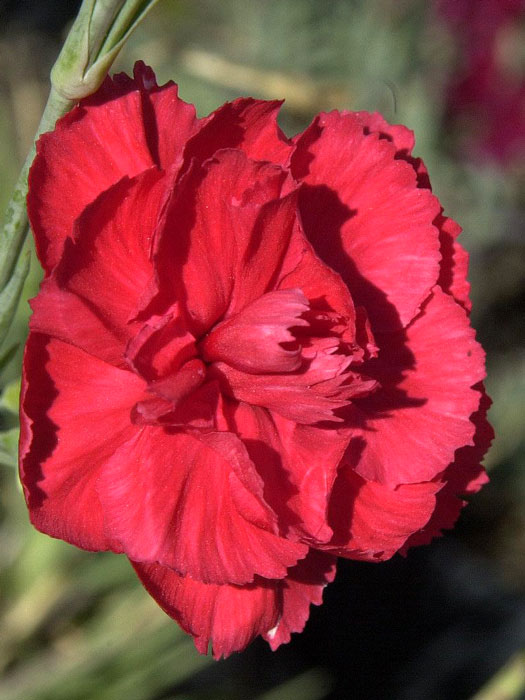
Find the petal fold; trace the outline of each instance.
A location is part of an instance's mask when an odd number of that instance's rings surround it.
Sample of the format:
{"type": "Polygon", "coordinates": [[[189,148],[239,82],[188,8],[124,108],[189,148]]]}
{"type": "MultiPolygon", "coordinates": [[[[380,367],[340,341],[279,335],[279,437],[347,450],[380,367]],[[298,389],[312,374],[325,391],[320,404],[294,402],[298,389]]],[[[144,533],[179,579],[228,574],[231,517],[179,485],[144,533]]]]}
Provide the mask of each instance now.
{"type": "Polygon", "coordinates": [[[101,359],[116,365],[124,365],[124,351],[128,342],[138,330],[137,324],[129,323],[140,301],[142,290],[154,273],[150,257],[152,241],[164,195],[165,179],[157,169],[153,168],[131,180],[126,178],[111,187],[86,208],[75,224],[75,236],[65,241],[62,257],[52,274],[43,281],[39,295],[32,301],[33,315],[30,323],[33,330],[50,334],[72,344],[101,359]]]}
{"type": "Polygon", "coordinates": [[[292,633],[302,631],[309,616],[310,604],[321,605],[323,588],[334,579],[336,569],[334,556],[311,550],[306,559],[290,570],[288,576],[283,581],[273,581],[259,578],[252,584],[242,586],[207,584],[180,576],[166,567],[155,564],[131,562],[143,585],[165,612],[178,622],[184,630],[193,635],[196,648],[201,654],[206,654],[211,643],[214,658],[226,657],[237,651],[243,650],[256,636],[261,635],[267,640],[273,650],[290,641],[292,633]]]}
{"type": "Polygon", "coordinates": [[[260,580],[251,585],[243,586],[208,584],[180,576],[169,568],[155,564],[145,564],[131,561],[144,587],[167,614],[178,622],[185,631],[193,635],[196,648],[202,654],[207,654],[210,641],[214,658],[228,657],[234,652],[242,650],[257,636],[266,632],[274,627],[279,617],[279,604],[277,592],[279,582],[260,580]]]}
{"type": "Polygon", "coordinates": [[[438,231],[432,224],[440,209],[438,200],[427,190],[418,188],[414,168],[396,157],[396,150],[392,143],[369,130],[365,121],[356,114],[332,112],[318,116],[309,128],[295,140],[296,149],[292,158],[292,174],[304,183],[299,196],[299,206],[305,233],[322,259],[343,277],[349,288],[355,303],[367,309],[373,332],[394,330],[406,326],[414,317],[437,280],[439,272],[439,248],[438,231]]]}
{"type": "Polygon", "coordinates": [[[404,484],[393,488],[377,482],[367,481],[357,474],[344,459],[331,496],[328,521],[334,532],[333,541],[321,547],[336,555],[358,560],[375,561],[389,559],[401,548],[412,534],[422,529],[430,520],[436,505],[436,495],[443,485],[435,483],[404,484]]]}
{"type": "Polygon", "coordinates": [[[270,291],[252,302],[239,313],[216,326],[201,344],[204,359],[210,362],[223,361],[241,371],[256,374],[276,372],[290,372],[298,369],[301,364],[301,347],[290,330],[292,327],[309,326],[308,321],[301,316],[310,309],[308,301],[300,289],[270,291]],[[286,344],[294,345],[286,348],[286,344]]]}
{"type": "Polygon", "coordinates": [[[189,435],[146,425],[115,453],[107,469],[98,482],[100,498],[104,508],[107,530],[132,560],[161,564],[203,582],[244,584],[252,581],[256,574],[270,578],[280,578],[286,575],[287,568],[306,555],[307,549],[304,545],[287,541],[276,534],[276,517],[262,498],[262,484],[240,440],[234,435],[227,432],[189,435]]]}
{"type": "Polygon", "coordinates": [[[73,346],[41,334],[31,333],[26,346],[21,411],[20,470],[32,522],[39,530],[88,550],[103,550],[116,548],[104,529],[104,515],[97,492],[97,483],[113,455],[135,435],[137,429],[129,421],[130,406],[144,396],[145,383],[130,372],[107,364],[73,346]]]}
{"type": "Polygon", "coordinates": [[[347,429],[323,429],[310,426],[302,426],[256,406],[240,403],[230,417],[232,427],[241,438],[264,484],[264,498],[278,516],[279,530],[289,539],[299,539],[314,546],[318,543],[326,543],[333,535],[327,520],[328,502],[339,464],[348,444],[351,432],[347,429]]]}
{"type": "Polygon", "coordinates": [[[157,269],[159,276],[158,287],[162,292],[152,303],[162,304],[166,298],[170,305],[176,299],[184,303],[190,331],[199,336],[207,332],[218,322],[240,311],[250,303],[272,289],[276,273],[287,249],[292,230],[297,225],[295,185],[287,173],[278,166],[248,160],[241,150],[225,150],[218,153],[202,167],[195,163],[179,182],[167,211],[155,255],[157,269]],[[175,229],[178,236],[171,235],[175,229]]]}
{"type": "Polygon", "coordinates": [[[481,394],[473,387],[485,377],[484,352],[475,339],[475,331],[470,327],[465,310],[437,286],[421,313],[404,333],[376,336],[380,349],[378,358],[367,363],[367,372],[380,383],[381,389],[354,403],[348,418],[361,433],[364,447],[350,457],[355,470],[367,480],[377,481],[392,486],[430,480],[453,463],[455,450],[472,443],[475,429],[470,417],[478,408],[481,394]]]}

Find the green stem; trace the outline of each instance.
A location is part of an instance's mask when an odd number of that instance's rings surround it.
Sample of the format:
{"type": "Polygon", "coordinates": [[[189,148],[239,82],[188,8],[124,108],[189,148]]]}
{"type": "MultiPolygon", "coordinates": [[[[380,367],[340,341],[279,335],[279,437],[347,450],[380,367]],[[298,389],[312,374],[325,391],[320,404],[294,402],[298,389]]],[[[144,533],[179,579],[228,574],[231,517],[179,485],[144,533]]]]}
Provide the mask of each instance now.
{"type": "Polygon", "coordinates": [[[111,48],[126,40],[129,35],[149,11],[159,0],[127,0],[126,4],[119,13],[117,20],[113,23],[106,36],[98,55],[102,55],[109,52],[111,48]]]}
{"type": "MultiPolygon", "coordinates": [[[[4,253],[0,262],[0,290],[4,289],[12,274],[26,238],[28,227],[28,223],[26,207],[27,183],[28,173],[36,152],[35,143],[34,143],[23,165],[6,211],[4,226],[1,233],[0,246],[4,253]]],[[[41,134],[53,129],[58,118],[62,117],[75,103],[62,97],[52,88],[35,136],[36,141],[41,134]]]]}

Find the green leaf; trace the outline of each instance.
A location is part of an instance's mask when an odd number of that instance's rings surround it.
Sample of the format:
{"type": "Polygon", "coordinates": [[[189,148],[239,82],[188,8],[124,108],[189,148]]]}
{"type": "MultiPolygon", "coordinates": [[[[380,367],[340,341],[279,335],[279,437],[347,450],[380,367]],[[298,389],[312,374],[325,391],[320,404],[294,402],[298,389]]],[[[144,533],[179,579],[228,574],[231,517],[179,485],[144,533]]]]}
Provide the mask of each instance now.
{"type": "Polygon", "coordinates": [[[29,251],[25,251],[19,257],[12,275],[4,289],[0,293],[0,345],[2,344],[6,336],[17,308],[25,280],[29,271],[30,256],[29,251]]]}
{"type": "Polygon", "coordinates": [[[9,467],[16,468],[18,461],[18,451],[19,429],[17,427],[0,433],[0,463],[9,467]]]}
{"type": "Polygon", "coordinates": [[[20,344],[16,343],[10,347],[10,348],[0,355],[0,372],[6,367],[16,354],[20,344]]]}
{"type": "Polygon", "coordinates": [[[18,413],[20,390],[20,379],[16,379],[6,385],[0,398],[0,407],[14,414],[18,413]]]}

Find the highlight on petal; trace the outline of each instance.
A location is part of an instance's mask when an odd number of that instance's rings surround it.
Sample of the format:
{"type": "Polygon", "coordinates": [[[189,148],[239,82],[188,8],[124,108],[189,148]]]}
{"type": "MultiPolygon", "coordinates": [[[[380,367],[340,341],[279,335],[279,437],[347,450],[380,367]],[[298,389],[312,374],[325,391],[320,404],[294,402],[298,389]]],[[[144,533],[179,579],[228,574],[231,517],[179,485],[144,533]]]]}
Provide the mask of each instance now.
{"type": "Polygon", "coordinates": [[[301,347],[290,329],[294,327],[309,326],[308,321],[301,316],[309,309],[308,301],[300,289],[288,289],[268,292],[251,303],[240,312],[217,325],[206,337],[200,346],[203,356],[208,362],[223,361],[241,371],[257,374],[276,372],[292,372],[301,366],[301,347]],[[287,344],[294,346],[290,348],[287,344]]]}

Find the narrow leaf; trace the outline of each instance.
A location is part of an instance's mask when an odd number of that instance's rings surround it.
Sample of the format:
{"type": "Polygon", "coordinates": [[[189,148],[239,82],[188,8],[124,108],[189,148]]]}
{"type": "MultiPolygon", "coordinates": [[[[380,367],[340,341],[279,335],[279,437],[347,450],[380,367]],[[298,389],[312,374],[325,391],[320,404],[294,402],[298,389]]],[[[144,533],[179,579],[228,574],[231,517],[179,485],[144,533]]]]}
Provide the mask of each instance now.
{"type": "Polygon", "coordinates": [[[5,339],[18,305],[19,300],[25,280],[29,271],[30,259],[29,251],[25,251],[20,256],[17,262],[10,280],[0,294],[0,346],[5,339]]]}

